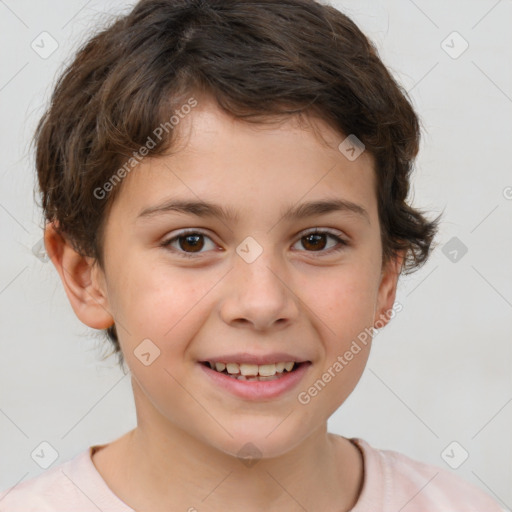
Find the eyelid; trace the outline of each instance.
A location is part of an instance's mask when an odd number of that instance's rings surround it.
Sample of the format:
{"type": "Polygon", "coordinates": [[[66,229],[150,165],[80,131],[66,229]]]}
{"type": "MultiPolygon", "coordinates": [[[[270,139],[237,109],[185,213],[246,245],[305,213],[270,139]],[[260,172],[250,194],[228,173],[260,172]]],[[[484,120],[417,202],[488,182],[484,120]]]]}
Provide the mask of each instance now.
{"type": "Polygon", "coordinates": [[[315,234],[315,233],[332,235],[341,238],[348,243],[345,239],[344,234],[338,230],[335,230],[331,228],[316,227],[312,228],[309,228],[300,232],[296,235],[299,239],[310,234],[315,234]]]}

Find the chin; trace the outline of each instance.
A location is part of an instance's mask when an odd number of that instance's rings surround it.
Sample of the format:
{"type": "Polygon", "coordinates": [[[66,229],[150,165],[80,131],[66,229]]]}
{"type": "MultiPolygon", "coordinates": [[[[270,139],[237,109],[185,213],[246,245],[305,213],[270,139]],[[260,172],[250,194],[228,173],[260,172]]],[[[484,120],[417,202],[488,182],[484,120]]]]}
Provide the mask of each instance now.
{"type": "Polygon", "coordinates": [[[290,422],[285,426],[286,420],[271,417],[262,418],[263,421],[249,420],[244,424],[225,426],[233,437],[227,434],[216,443],[209,442],[212,446],[228,455],[246,460],[270,459],[284,455],[295,447],[307,436],[307,432],[301,432],[299,426],[290,422]]]}

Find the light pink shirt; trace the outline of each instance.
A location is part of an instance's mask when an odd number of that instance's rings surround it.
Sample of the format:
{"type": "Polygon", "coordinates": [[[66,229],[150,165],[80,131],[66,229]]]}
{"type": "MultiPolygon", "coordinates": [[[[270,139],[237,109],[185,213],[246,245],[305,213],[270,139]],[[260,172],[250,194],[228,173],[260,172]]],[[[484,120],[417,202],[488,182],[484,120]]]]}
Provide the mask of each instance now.
{"type": "MultiPolygon", "coordinates": [[[[447,470],[419,462],[393,451],[375,449],[362,439],[353,438],[353,442],[362,450],[364,462],[364,481],[360,498],[351,512],[506,512],[500,506],[481,490],[447,470]]],[[[0,512],[118,512],[136,512],[111,491],[92,462],[91,455],[94,450],[105,445],[94,445],[80,453],[70,460],[46,471],[40,475],[23,482],[0,493],[0,512]]]]}

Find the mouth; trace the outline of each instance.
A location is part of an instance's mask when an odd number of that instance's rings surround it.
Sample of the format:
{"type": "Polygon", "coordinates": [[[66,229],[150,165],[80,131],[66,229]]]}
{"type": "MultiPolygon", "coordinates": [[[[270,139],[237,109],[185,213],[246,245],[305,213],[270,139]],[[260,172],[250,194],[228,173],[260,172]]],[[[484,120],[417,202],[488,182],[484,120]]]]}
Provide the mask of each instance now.
{"type": "Polygon", "coordinates": [[[273,363],[262,361],[266,364],[240,363],[220,361],[198,361],[198,366],[214,389],[226,392],[240,399],[258,402],[267,402],[282,398],[287,399],[293,399],[292,393],[307,376],[312,361],[285,361],[273,363]]]}
{"type": "Polygon", "coordinates": [[[256,364],[229,362],[200,361],[202,365],[218,373],[240,381],[267,381],[278,380],[284,378],[289,374],[295,372],[300,368],[311,363],[308,361],[299,362],[291,361],[284,361],[260,365],[256,364]]]}

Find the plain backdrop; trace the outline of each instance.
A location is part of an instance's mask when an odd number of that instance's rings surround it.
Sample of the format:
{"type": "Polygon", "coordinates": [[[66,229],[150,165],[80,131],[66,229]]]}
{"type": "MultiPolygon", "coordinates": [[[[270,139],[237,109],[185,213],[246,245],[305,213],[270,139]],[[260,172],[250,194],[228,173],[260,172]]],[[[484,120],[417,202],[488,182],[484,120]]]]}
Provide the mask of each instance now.
{"type": "MultiPolygon", "coordinates": [[[[348,437],[361,437],[377,448],[400,451],[413,458],[450,469],[485,490],[504,506],[512,508],[512,167],[510,156],[512,141],[512,2],[508,0],[391,0],[345,0],[331,3],[353,18],[378,47],[380,55],[410,95],[423,124],[422,146],[415,170],[411,198],[414,205],[435,214],[445,211],[436,250],[422,270],[400,281],[397,299],[404,308],[376,337],[368,366],[355,391],[329,421],[329,430],[348,437]]],[[[69,459],[90,445],[110,442],[135,426],[135,413],[129,378],[118,368],[114,357],[99,361],[106,350],[93,332],[75,317],[54,266],[34,256],[32,249],[42,238],[42,214],[34,202],[34,163],[28,145],[36,123],[44,110],[56,76],[94,26],[129,8],[132,2],[114,1],[56,0],[52,1],[5,0],[0,2],[0,134],[1,154],[0,219],[1,235],[0,298],[1,338],[0,377],[0,486],[1,490],[45,471],[30,456],[46,441],[58,454],[53,466],[69,459]],[[59,44],[50,56],[32,48],[44,36],[46,53],[59,44]]]]}

